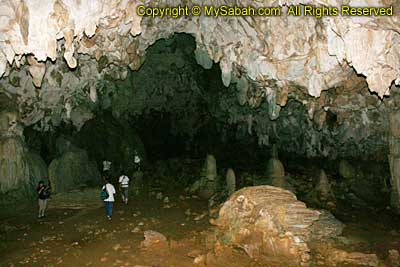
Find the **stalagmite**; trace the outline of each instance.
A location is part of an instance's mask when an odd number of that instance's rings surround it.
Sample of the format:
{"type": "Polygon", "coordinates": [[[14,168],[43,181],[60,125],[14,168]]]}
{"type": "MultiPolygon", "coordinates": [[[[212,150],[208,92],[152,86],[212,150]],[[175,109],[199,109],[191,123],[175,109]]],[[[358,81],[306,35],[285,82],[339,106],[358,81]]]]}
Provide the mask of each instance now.
{"type": "Polygon", "coordinates": [[[281,161],[279,160],[278,155],[278,150],[276,145],[275,143],[272,147],[272,151],[271,154],[272,158],[268,161],[266,169],[266,173],[265,173],[268,178],[273,179],[281,178],[285,176],[285,172],[284,167],[281,161]]]}
{"type": "Polygon", "coordinates": [[[391,204],[394,209],[398,212],[400,212],[400,110],[395,110],[389,114],[389,129],[390,127],[389,136],[389,160],[391,175],[391,204]]]}
{"type": "Polygon", "coordinates": [[[218,181],[217,180],[217,170],[216,161],[214,156],[210,154],[208,154],[204,163],[201,174],[201,178],[194,183],[190,188],[190,192],[198,194],[201,198],[205,199],[209,199],[211,197],[216,193],[218,181]]]}
{"type": "Polygon", "coordinates": [[[326,174],[324,170],[322,169],[321,169],[319,177],[319,181],[316,187],[319,197],[321,201],[329,201],[332,196],[332,191],[330,183],[326,174]]]}
{"type": "Polygon", "coordinates": [[[226,183],[227,187],[228,195],[230,195],[234,192],[236,191],[236,177],[234,172],[233,169],[229,168],[226,175],[226,183]]]}
{"type": "Polygon", "coordinates": [[[330,209],[334,209],[336,206],[336,202],[334,194],[332,190],[330,182],[324,170],[320,169],[318,174],[317,183],[312,191],[308,193],[306,198],[308,203],[312,204],[314,206],[322,208],[330,209]]]}

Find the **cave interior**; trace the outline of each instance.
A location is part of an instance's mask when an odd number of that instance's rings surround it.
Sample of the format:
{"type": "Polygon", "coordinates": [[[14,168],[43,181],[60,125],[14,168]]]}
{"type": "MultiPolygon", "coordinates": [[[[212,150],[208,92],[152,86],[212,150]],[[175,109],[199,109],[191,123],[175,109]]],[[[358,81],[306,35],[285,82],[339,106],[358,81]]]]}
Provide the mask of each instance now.
{"type": "MultiPolygon", "coordinates": [[[[118,266],[221,266],[228,261],[234,266],[262,266],[266,262],[277,266],[333,266],[400,266],[400,189],[399,151],[400,143],[400,88],[392,83],[389,96],[372,89],[367,78],[348,65],[342,82],[321,91],[316,98],[302,83],[286,83],[260,75],[253,79],[249,70],[239,64],[233,66],[227,75],[225,63],[215,61],[198,48],[195,35],[178,31],[153,40],[146,47],[134,42],[126,50],[140,50],[127,66],[117,65],[112,55],[80,56],[76,67],[66,58],[40,63],[29,54],[19,59],[31,67],[14,62],[0,81],[0,231],[0,266],[102,266],[104,262],[118,266]],[[106,178],[116,189],[113,219],[110,223],[106,218],[100,193],[106,178]],[[51,186],[51,195],[45,217],[37,219],[37,187],[40,180],[51,186]],[[120,199],[119,177],[129,176],[129,203],[125,206],[120,199]],[[306,236],[289,229],[291,215],[296,225],[308,220],[306,236]],[[44,65],[46,70],[37,82],[37,74],[44,65]],[[259,215],[245,213],[250,205],[259,215]],[[314,241],[329,237],[329,245],[314,241]],[[270,236],[272,248],[265,244],[266,236],[270,236]],[[111,163],[110,168],[103,167],[107,160],[111,163]],[[272,234],[278,228],[281,234],[272,234]],[[296,242],[298,237],[307,241],[296,242]]],[[[57,45],[64,54],[69,49],[65,41],[57,45]]],[[[84,37],[86,43],[102,41],[84,37]]]]}

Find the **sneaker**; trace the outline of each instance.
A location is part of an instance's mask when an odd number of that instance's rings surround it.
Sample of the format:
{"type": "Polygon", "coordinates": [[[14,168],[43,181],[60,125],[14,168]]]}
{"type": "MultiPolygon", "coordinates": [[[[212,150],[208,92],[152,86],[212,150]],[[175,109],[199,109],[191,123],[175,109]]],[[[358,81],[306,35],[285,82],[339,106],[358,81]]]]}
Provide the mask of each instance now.
{"type": "Polygon", "coordinates": [[[111,216],[107,216],[108,220],[111,220],[111,216]]]}

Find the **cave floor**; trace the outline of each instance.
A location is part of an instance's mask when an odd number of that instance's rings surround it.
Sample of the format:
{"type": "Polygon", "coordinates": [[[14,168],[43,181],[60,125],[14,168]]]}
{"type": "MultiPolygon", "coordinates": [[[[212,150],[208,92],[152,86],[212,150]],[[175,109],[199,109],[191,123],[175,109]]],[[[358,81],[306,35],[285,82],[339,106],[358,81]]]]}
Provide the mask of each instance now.
{"type": "MultiPolygon", "coordinates": [[[[131,199],[127,206],[119,201],[115,202],[113,220],[108,221],[105,215],[104,208],[81,210],[51,208],[50,201],[48,215],[43,219],[39,220],[35,218],[36,212],[36,206],[26,207],[20,210],[1,213],[8,214],[7,218],[1,217],[1,221],[8,229],[6,236],[6,248],[0,251],[0,266],[49,266],[99,266],[160,266],[200,266],[193,261],[199,255],[206,254],[206,233],[210,225],[206,215],[207,203],[197,199],[181,199],[177,196],[170,196],[170,208],[166,207],[162,200],[153,198],[131,199]],[[154,230],[166,236],[169,241],[169,250],[156,247],[141,249],[141,243],[144,239],[143,231],[154,230]],[[190,216],[186,215],[188,209],[192,212],[190,216]]],[[[206,266],[225,266],[229,256],[230,266],[263,266],[252,260],[241,251],[235,251],[227,255],[216,258],[206,266]]],[[[202,260],[201,256],[196,260],[202,260]]]]}
{"type": "MultiPolygon", "coordinates": [[[[64,266],[119,266],[166,267],[205,266],[203,260],[206,259],[207,266],[241,266],[267,266],[262,262],[251,260],[242,250],[235,250],[219,253],[217,257],[205,256],[210,250],[207,246],[207,233],[210,228],[207,213],[207,203],[198,199],[188,198],[174,192],[163,195],[170,198],[168,205],[154,197],[132,198],[127,206],[118,201],[115,203],[113,220],[107,221],[103,207],[92,209],[62,209],[51,206],[51,200],[46,218],[40,220],[36,219],[36,205],[30,205],[17,209],[12,207],[0,213],[0,224],[6,235],[2,239],[6,246],[0,247],[0,266],[8,267],[25,266],[39,267],[64,266]],[[154,247],[142,248],[141,243],[144,239],[143,233],[147,230],[152,230],[163,234],[169,241],[169,248],[154,247]]],[[[386,258],[389,249],[400,249],[400,230],[398,221],[383,211],[369,214],[364,212],[350,213],[344,211],[336,216],[345,222],[344,237],[347,251],[360,251],[368,253],[376,253],[380,259],[386,258]]],[[[281,266],[276,262],[269,262],[268,266],[281,266]]]]}

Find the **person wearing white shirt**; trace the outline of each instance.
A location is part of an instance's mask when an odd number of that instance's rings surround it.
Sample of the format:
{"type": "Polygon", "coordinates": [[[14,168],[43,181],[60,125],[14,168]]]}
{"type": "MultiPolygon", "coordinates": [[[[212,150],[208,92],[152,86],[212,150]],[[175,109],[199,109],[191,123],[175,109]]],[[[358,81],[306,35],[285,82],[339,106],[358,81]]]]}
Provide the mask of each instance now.
{"type": "Polygon", "coordinates": [[[122,202],[126,204],[127,206],[128,202],[129,184],[130,178],[123,172],[121,176],[119,178],[119,188],[121,192],[122,200],[122,202]]]}
{"type": "Polygon", "coordinates": [[[105,159],[103,161],[103,175],[109,175],[109,174],[111,167],[112,163],[109,161],[105,159]]]}
{"type": "Polygon", "coordinates": [[[140,167],[141,159],[136,150],[134,152],[134,162],[135,170],[138,171],[140,170],[140,167]]]}
{"type": "Polygon", "coordinates": [[[105,206],[107,218],[110,220],[111,220],[112,216],[113,206],[114,200],[115,202],[114,195],[116,192],[115,188],[110,182],[108,178],[105,179],[105,184],[102,188],[102,190],[106,189],[108,194],[108,198],[104,199],[105,206]]]}

